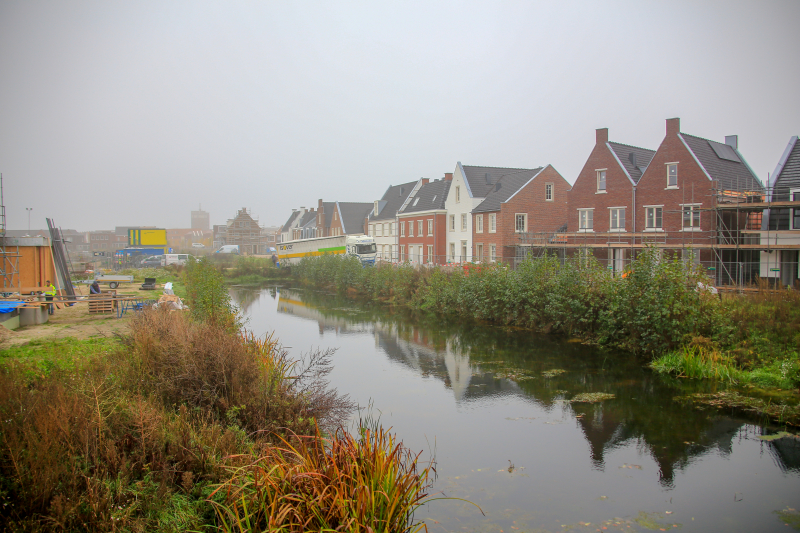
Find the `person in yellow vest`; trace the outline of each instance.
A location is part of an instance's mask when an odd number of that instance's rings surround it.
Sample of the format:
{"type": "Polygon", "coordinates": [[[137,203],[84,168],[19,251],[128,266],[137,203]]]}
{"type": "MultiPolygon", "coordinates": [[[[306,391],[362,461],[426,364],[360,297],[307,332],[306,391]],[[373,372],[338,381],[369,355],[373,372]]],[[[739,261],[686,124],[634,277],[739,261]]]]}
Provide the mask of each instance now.
{"type": "MultiPolygon", "coordinates": [[[[52,302],[57,292],[55,287],[50,280],[46,280],[46,287],[43,293],[46,297],[46,301],[52,302]]],[[[49,303],[49,313],[50,315],[54,314],[54,307],[53,303],[49,303]]]]}

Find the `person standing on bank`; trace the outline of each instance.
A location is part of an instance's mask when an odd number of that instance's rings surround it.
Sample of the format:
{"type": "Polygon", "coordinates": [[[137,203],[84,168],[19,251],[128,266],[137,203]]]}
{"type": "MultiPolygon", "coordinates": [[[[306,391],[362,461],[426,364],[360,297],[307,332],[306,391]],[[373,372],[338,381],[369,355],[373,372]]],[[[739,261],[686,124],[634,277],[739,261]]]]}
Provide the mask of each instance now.
{"type": "Polygon", "coordinates": [[[94,282],[90,285],[89,289],[89,293],[92,294],[100,294],[101,292],[100,286],[98,281],[94,279],[94,282]]]}
{"type": "Polygon", "coordinates": [[[46,301],[50,302],[49,305],[49,313],[50,315],[54,314],[54,308],[53,301],[57,291],[55,287],[50,280],[46,280],[46,290],[43,291],[46,301]]]}

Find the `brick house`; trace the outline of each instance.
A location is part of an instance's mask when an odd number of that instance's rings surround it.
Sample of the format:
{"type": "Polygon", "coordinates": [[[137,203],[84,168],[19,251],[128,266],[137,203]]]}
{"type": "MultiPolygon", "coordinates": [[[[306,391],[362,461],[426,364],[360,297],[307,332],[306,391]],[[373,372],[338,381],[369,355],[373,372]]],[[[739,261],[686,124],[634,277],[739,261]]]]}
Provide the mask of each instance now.
{"type": "Polygon", "coordinates": [[[397,212],[405,206],[424,183],[428,183],[428,179],[421,179],[416,181],[389,187],[380,200],[375,200],[373,209],[368,216],[368,230],[367,234],[375,239],[379,260],[395,262],[399,259],[399,246],[397,226],[397,212]]]}
{"type": "MultiPolygon", "coordinates": [[[[493,189],[472,212],[473,244],[473,258],[477,261],[512,261],[516,256],[523,257],[530,248],[531,240],[542,233],[554,233],[567,223],[567,193],[571,185],[549,164],[547,167],[506,175],[498,178],[493,189]]],[[[454,243],[449,243],[448,257],[456,255],[454,243]]]]}
{"type": "Polygon", "coordinates": [[[324,202],[319,198],[316,221],[317,236],[322,237],[342,235],[353,235],[366,234],[366,222],[369,214],[374,208],[374,203],[346,202],[324,202]]]}
{"type": "Polygon", "coordinates": [[[692,249],[691,258],[709,264],[717,260],[713,248],[718,249],[721,268],[717,270],[718,283],[728,283],[731,279],[738,279],[738,263],[746,263],[749,277],[758,272],[758,257],[755,251],[730,249],[725,247],[743,243],[743,232],[753,223],[747,213],[721,210],[720,205],[748,194],[757,194],[760,200],[764,187],[738,150],[738,136],[729,136],[721,143],[680,132],[680,118],[666,119],[666,135],[636,186],[633,226],[634,230],[642,233],[641,242],[656,243],[667,249],[692,249]]]}
{"type": "Polygon", "coordinates": [[[243,208],[237,212],[236,217],[227,225],[226,234],[226,244],[231,245],[239,245],[239,250],[242,255],[265,255],[267,250],[266,239],[258,222],[251,216],[246,208],[243,208]]]}
{"type": "MultiPolygon", "coordinates": [[[[608,128],[596,129],[596,143],[585,164],[568,194],[567,232],[583,233],[592,238],[589,242],[605,244],[616,240],[626,244],[630,243],[627,233],[636,231],[633,216],[634,206],[636,202],[636,186],[656,152],[648,149],[609,141],[608,128]]],[[[594,248],[594,256],[601,260],[616,260],[609,265],[619,272],[630,259],[630,251],[621,245],[609,250],[607,246],[594,248]]]]}
{"type": "Polygon", "coordinates": [[[408,204],[398,212],[398,222],[399,260],[411,262],[417,264],[442,264],[446,262],[447,214],[445,207],[447,197],[452,181],[444,178],[423,185],[408,204]]]}
{"type": "Polygon", "coordinates": [[[448,256],[448,261],[472,261],[472,237],[473,233],[471,212],[480,204],[493,189],[498,180],[503,176],[528,172],[533,169],[520,169],[463,165],[459,161],[452,175],[452,184],[449,189],[445,207],[448,213],[447,250],[453,249],[456,253],[448,256]]]}

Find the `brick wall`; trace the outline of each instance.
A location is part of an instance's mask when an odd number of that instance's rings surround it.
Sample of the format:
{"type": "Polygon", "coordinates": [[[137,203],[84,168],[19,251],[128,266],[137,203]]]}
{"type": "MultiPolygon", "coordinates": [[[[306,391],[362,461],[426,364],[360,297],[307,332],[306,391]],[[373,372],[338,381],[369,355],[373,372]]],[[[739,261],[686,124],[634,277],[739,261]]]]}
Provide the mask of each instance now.
{"type": "Polygon", "coordinates": [[[424,262],[431,262],[441,264],[445,263],[446,245],[446,213],[441,211],[424,214],[411,214],[399,217],[397,230],[399,246],[402,251],[403,260],[409,260],[409,246],[415,246],[414,257],[415,261],[419,261],[417,254],[417,246],[422,245],[423,249],[424,262]],[[433,220],[433,235],[428,235],[428,220],[433,220]],[[414,231],[414,237],[409,237],[408,223],[413,223],[414,231]],[[423,235],[419,236],[417,222],[421,220],[423,224],[423,235]],[[428,253],[428,246],[433,246],[433,252],[434,258],[430,259],[428,253]],[[399,224],[405,224],[405,236],[400,229],[399,224]]]}

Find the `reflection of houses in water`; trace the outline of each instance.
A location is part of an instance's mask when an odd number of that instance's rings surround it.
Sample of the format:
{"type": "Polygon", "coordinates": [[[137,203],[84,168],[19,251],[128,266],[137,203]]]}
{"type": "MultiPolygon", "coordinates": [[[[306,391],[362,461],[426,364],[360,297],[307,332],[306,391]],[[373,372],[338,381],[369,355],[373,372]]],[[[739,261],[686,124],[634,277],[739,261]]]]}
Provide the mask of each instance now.
{"type": "Polygon", "coordinates": [[[280,290],[280,297],[278,301],[278,312],[282,314],[287,314],[295,316],[318,323],[319,332],[321,336],[325,331],[332,331],[338,334],[367,333],[371,332],[374,324],[366,322],[358,322],[348,318],[330,313],[324,313],[317,308],[306,304],[302,300],[298,292],[285,289],[280,290]]]}

